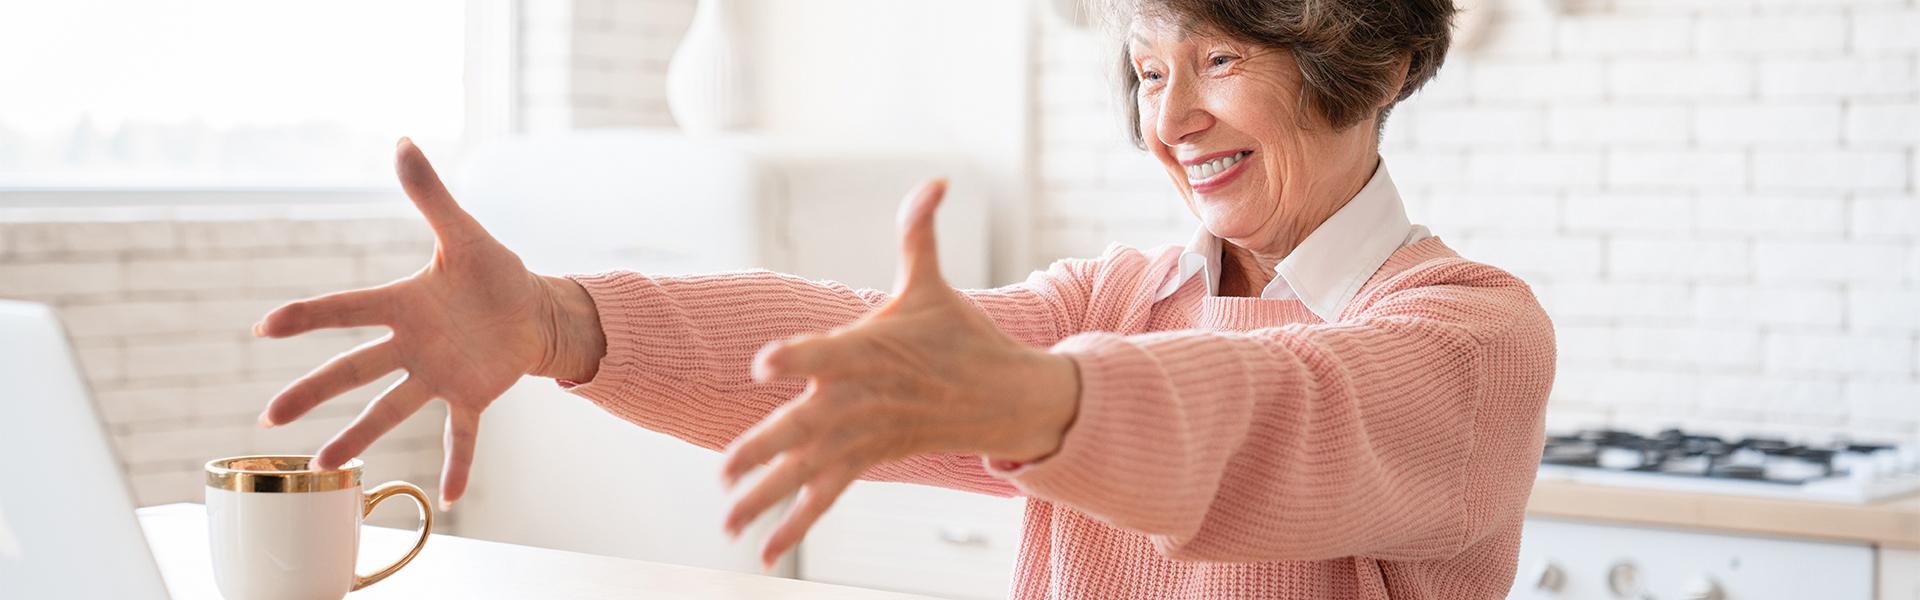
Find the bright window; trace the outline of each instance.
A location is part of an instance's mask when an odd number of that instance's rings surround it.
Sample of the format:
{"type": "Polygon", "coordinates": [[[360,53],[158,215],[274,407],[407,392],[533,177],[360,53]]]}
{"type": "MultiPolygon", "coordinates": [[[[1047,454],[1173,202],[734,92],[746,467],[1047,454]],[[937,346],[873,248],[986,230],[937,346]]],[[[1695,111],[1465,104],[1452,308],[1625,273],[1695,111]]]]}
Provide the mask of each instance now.
{"type": "Polygon", "coordinates": [[[322,3],[269,0],[62,0],[0,2],[0,188],[235,187],[391,187],[392,144],[401,135],[411,136],[440,158],[459,146],[464,124],[464,0],[330,0],[322,3]]]}

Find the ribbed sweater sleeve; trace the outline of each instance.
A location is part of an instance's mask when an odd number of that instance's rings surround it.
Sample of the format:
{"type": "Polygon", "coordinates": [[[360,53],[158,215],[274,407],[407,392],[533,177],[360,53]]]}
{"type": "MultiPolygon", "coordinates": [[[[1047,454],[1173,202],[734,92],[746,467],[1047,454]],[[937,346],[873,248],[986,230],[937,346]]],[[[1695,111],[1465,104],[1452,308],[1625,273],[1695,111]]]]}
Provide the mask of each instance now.
{"type": "MultiPolygon", "coordinates": [[[[755,383],[750,374],[751,359],[766,343],[798,334],[827,332],[852,323],[891,298],[885,293],[763,271],[660,277],[620,271],[568,277],[582,285],[594,300],[607,340],[607,353],[594,380],[570,389],[622,419],[718,451],[804,389],[802,380],[755,383]]],[[[1011,336],[1035,347],[1048,347],[1072,332],[1063,323],[1086,305],[1086,296],[1070,293],[1084,277],[1088,261],[1064,261],[1025,284],[964,292],[965,297],[1011,336]]],[[[863,478],[920,483],[1004,496],[1018,493],[1007,481],[987,474],[977,455],[928,455],[874,467],[863,478]]]]}
{"type": "Polygon", "coordinates": [[[1079,364],[1082,388],[1079,413],[1057,453],[1042,462],[997,472],[1036,498],[1059,502],[1115,526],[1147,535],[1162,554],[1176,559],[1230,562],[1326,559],[1354,555],[1390,560],[1450,558],[1478,540],[1494,518],[1522,511],[1531,477],[1521,477],[1537,459],[1538,421],[1554,366],[1551,327],[1525,284],[1499,270],[1455,258],[1425,263],[1363,293],[1338,323],[1273,327],[1242,332],[1189,329],[1142,334],[1084,333],[1052,347],[1079,364]]]}

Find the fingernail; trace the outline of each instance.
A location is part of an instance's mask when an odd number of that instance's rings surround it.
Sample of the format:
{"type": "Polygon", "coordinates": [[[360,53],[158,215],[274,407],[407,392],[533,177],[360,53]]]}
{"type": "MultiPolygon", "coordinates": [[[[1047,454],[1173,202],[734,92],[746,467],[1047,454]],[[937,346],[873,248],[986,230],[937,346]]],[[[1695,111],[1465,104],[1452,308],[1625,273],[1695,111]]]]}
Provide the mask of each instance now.
{"type": "Polygon", "coordinates": [[[440,512],[450,512],[451,508],[453,504],[451,500],[441,499],[438,504],[440,512]]]}
{"type": "Polygon", "coordinates": [[[396,143],[397,147],[411,143],[410,138],[406,136],[402,136],[396,143]]]}
{"type": "Polygon", "coordinates": [[[256,323],[252,328],[252,334],[256,337],[264,337],[264,322],[256,323]]]}
{"type": "Polygon", "coordinates": [[[276,425],[269,419],[267,414],[263,412],[260,416],[258,420],[259,425],[264,429],[270,429],[276,425]]]}

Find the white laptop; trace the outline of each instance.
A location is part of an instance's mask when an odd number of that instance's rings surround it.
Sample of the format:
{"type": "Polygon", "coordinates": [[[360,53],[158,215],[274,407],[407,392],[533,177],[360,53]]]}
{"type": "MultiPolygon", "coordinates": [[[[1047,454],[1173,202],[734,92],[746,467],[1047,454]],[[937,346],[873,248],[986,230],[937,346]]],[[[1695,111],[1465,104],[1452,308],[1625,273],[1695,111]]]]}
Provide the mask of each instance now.
{"type": "Polygon", "coordinates": [[[0,599],[167,599],[167,591],[136,517],[134,501],[61,326],[50,309],[40,304],[0,300],[0,599]]]}

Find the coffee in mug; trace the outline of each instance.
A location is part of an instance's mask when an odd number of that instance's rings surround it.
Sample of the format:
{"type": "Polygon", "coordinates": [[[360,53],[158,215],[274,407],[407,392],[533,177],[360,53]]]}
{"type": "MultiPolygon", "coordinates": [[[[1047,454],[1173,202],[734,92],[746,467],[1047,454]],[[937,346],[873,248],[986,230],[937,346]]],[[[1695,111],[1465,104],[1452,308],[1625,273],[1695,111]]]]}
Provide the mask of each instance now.
{"type": "Polygon", "coordinates": [[[311,471],[311,456],[249,456],[211,460],[206,467],[206,495],[213,567],[218,588],[226,600],[334,600],[388,577],[415,558],[429,537],[433,515],[424,491],[406,482],[390,482],[363,493],[361,483],[362,462],[355,458],[335,471],[311,471]],[[377,503],[395,495],[406,495],[418,504],[422,521],[418,541],[405,557],[368,576],[355,573],[361,522],[377,503]]]}

